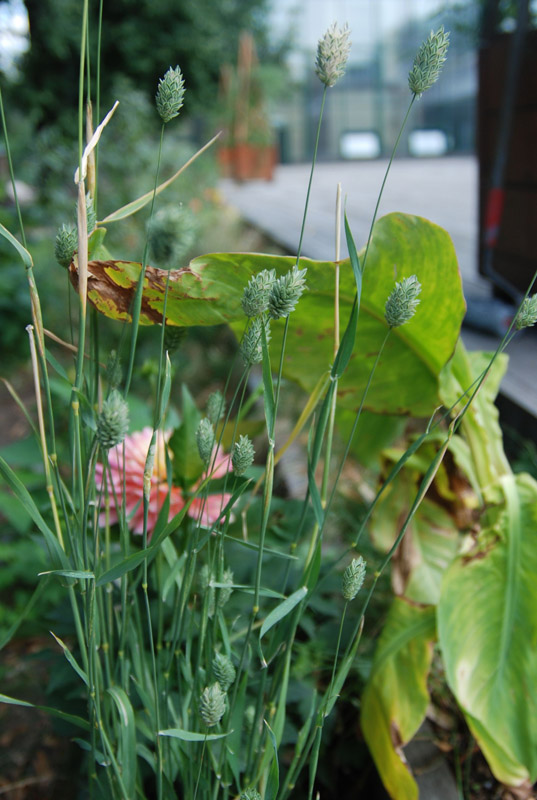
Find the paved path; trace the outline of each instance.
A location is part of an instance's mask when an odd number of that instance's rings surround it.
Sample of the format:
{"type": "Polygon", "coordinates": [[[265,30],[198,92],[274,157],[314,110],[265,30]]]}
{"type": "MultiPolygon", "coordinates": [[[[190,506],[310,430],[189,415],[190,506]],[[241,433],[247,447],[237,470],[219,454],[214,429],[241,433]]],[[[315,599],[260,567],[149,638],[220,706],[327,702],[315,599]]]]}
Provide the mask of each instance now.
{"type": "MultiPolygon", "coordinates": [[[[458,257],[466,298],[488,298],[491,292],[489,284],[477,273],[478,166],[474,157],[453,158],[420,160],[400,159],[393,163],[378,214],[400,211],[423,216],[445,228],[452,237],[458,257]]],[[[373,210],[387,165],[386,161],[322,163],[316,167],[311,193],[309,213],[304,236],[303,255],[321,260],[334,258],[335,234],[334,210],[337,183],[341,182],[349,220],[357,247],[361,248],[366,241],[373,210]]],[[[240,211],[243,217],[267,234],[291,254],[296,253],[309,176],[309,165],[279,165],[273,181],[255,181],[239,184],[226,180],[221,181],[221,190],[226,200],[240,211]]],[[[519,336],[511,346],[509,371],[502,385],[502,393],[537,418],[537,338],[531,332],[519,336]]],[[[464,329],[463,337],[468,348],[494,350],[499,338],[464,329]]],[[[342,255],[346,255],[346,247],[342,236],[342,255]]]]}

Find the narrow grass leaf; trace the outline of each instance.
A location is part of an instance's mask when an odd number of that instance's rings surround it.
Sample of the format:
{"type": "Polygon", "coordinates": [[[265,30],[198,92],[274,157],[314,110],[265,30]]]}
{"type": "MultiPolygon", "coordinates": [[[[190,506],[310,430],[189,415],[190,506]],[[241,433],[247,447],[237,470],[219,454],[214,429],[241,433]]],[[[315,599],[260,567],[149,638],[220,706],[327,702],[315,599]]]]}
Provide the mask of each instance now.
{"type": "Polygon", "coordinates": [[[45,580],[46,581],[39,582],[29,601],[22,612],[18,616],[16,620],[5,634],[0,640],[0,651],[9,643],[22,623],[30,613],[35,605],[38,601],[43,593],[49,581],[45,580]]]}
{"type": "Polygon", "coordinates": [[[223,612],[222,608],[217,608],[217,617],[219,626],[221,633],[224,651],[228,656],[231,654],[231,644],[227,627],[225,616],[223,612]]]}
{"type": "Polygon", "coordinates": [[[348,365],[353,352],[356,338],[357,325],[358,319],[358,307],[356,299],[355,299],[347,325],[339,347],[332,367],[331,374],[332,378],[339,379],[343,374],[348,365]]]}
{"type": "Polygon", "coordinates": [[[279,787],[279,773],[278,750],[276,739],[274,734],[268,723],[264,720],[272,747],[273,751],[273,758],[269,773],[265,791],[264,800],[275,800],[279,787]]]}
{"type": "Polygon", "coordinates": [[[363,617],[359,632],[349,652],[343,659],[336,673],[335,679],[332,685],[331,694],[326,694],[323,700],[322,707],[323,716],[326,717],[330,714],[338,698],[355,658],[358,647],[360,641],[363,628],[363,617]]]}
{"type": "Polygon", "coordinates": [[[313,443],[310,449],[311,455],[310,454],[311,469],[314,472],[318,464],[323,444],[324,439],[332,404],[333,395],[336,389],[336,384],[332,380],[320,410],[318,420],[313,439],[313,443]]]}
{"type": "Polygon", "coordinates": [[[361,298],[363,270],[359,258],[346,213],[344,215],[344,223],[347,246],[348,248],[350,261],[356,283],[357,295],[357,304],[359,309],[361,298]]]}
{"type": "Polygon", "coordinates": [[[309,760],[309,783],[308,800],[312,800],[314,788],[314,784],[317,771],[319,753],[322,735],[322,727],[318,726],[316,731],[314,744],[312,749],[312,753],[309,760]]]}
{"type": "Polygon", "coordinates": [[[9,381],[4,378],[0,378],[0,379],[23,414],[29,426],[33,431],[37,439],[39,434],[35,425],[24,403],[14,388],[9,381]]]}
{"type": "Polygon", "coordinates": [[[294,760],[298,760],[303,751],[303,750],[308,738],[314,716],[315,709],[317,698],[317,689],[312,692],[311,704],[308,715],[302,727],[299,732],[295,748],[295,755],[294,760]]]}
{"type": "Polygon", "coordinates": [[[241,743],[242,735],[244,727],[244,716],[246,705],[246,694],[248,683],[248,672],[245,672],[241,680],[236,699],[231,711],[230,726],[233,729],[226,744],[227,744],[226,758],[237,783],[240,786],[240,765],[241,743]]]}
{"type": "MultiPolygon", "coordinates": [[[[211,581],[211,586],[215,588],[227,588],[235,590],[242,591],[247,594],[255,594],[255,586],[247,585],[223,583],[215,582],[211,581]]],[[[274,599],[285,599],[285,595],[274,590],[260,588],[259,592],[260,596],[268,597],[274,599]]]]}
{"type": "Polygon", "coordinates": [[[319,539],[317,543],[313,558],[307,572],[305,580],[305,584],[307,587],[309,592],[311,593],[315,587],[317,583],[320,571],[322,554],[321,549],[321,540],[319,539]]]}
{"type": "Polygon", "coordinates": [[[42,711],[65,721],[85,730],[89,730],[90,727],[88,722],[82,718],[75,715],[72,715],[57,709],[45,706],[37,705],[30,702],[20,700],[6,695],[0,694],[0,702],[7,704],[33,708],[42,711]]]}
{"type": "Polygon", "coordinates": [[[23,261],[25,267],[29,269],[33,267],[33,261],[31,256],[27,249],[0,223],[0,233],[17,251],[23,261]]]}
{"type": "Polygon", "coordinates": [[[156,772],[156,758],[154,753],[150,751],[148,747],[140,743],[136,747],[137,754],[140,758],[144,759],[153,771],[156,772]]]}
{"type": "Polygon", "coordinates": [[[148,549],[154,548],[156,550],[164,540],[174,532],[180,525],[187,513],[193,500],[192,496],[184,506],[167,524],[160,532],[157,528],[153,531],[151,548],[148,549]]]}
{"type": "Polygon", "coordinates": [[[321,531],[324,526],[324,511],[322,504],[321,497],[316,483],[314,470],[310,461],[308,464],[308,484],[310,495],[312,505],[317,525],[321,531]]]}
{"type": "Polygon", "coordinates": [[[291,612],[306,595],[308,591],[307,587],[303,586],[291,595],[268,614],[263,623],[260,630],[260,639],[275,625],[291,612]]]}
{"type": "Polygon", "coordinates": [[[122,220],[142,209],[152,200],[154,194],[158,195],[171,184],[206,150],[219,138],[220,132],[196,153],[172,176],[157,187],[156,192],[152,190],[108,215],[105,219],[98,223],[99,225],[122,220]]]}
{"type": "Polygon", "coordinates": [[[71,382],[67,373],[63,367],[55,357],[47,349],[45,354],[47,362],[51,365],[61,378],[66,381],[69,385],[72,390],[71,382]]]}
{"type": "MultiPolygon", "coordinates": [[[[227,534],[223,534],[225,539],[236,544],[251,550],[258,551],[259,549],[259,545],[242,539],[238,539],[227,534]]],[[[282,552],[271,548],[263,547],[263,554],[289,560],[297,560],[297,556],[282,552]]]]}
{"type": "Polygon", "coordinates": [[[179,739],[183,741],[201,742],[206,741],[212,741],[224,738],[230,735],[231,731],[220,734],[207,734],[189,731],[178,728],[171,728],[159,731],[159,736],[166,736],[179,739]]]}
{"type": "Polygon", "coordinates": [[[117,708],[119,714],[121,735],[120,762],[122,770],[122,778],[128,797],[134,797],[135,793],[136,777],[136,730],[134,712],[132,706],[128,697],[124,690],[118,687],[113,687],[106,690],[112,698],[117,708]]]}
{"type": "MultiPolygon", "coordinates": [[[[99,750],[95,748],[95,761],[101,766],[106,767],[110,766],[110,762],[108,758],[99,750]]],[[[87,752],[92,752],[92,748],[89,742],[85,740],[78,737],[75,737],[71,740],[75,743],[82,749],[87,752]]]]}
{"type": "Polygon", "coordinates": [[[306,404],[298,420],[284,445],[278,451],[275,456],[274,463],[277,464],[286,451],[296,439],[302,430],[305,424],[317,406],[322,396],[327,388],[330,377],[330,372],[327,372],[322,375],[314,389],[310,395],[306,404]]]}
{"type": "Polygon", "coordinates": [[[38,577],[51,575],[67,577],[77,579],[94,579],[95,577],[93,572],[80,570],[51,570],[38,573],[38,577]]]}
{"type": "Polygon", "coordinates": [[[23,484],[4,459],[0,455],[0,473],[17,498],[18,498],[38,528],[44,536],[51,553],[59,560],[62,566],[67,570],[70,566],[65,554],[60,545],[55,535],[45,522],[30,494],[23,484]]]}
{"type": "Polygon", "coordinates": [[[158,410],[158,422],[157,427],[160,427],[168,404],[171,388],[171,361],[168,352],[166,352],[164,382],[158,410]]]}
{"type": "Polygon", "coordinates": [[[135,569],[147,558],[155,552],[155,547],[152,545],[147,548],[136,552],[132,554],[104,572],[96,581],[96,587],[105,585],[122,577],[129,572],[135,569]]]}
{"type": "Polygon", "coordinates": [[[85,671],[79,665],[69,649],[62,640],[58,637],[51,631],[50,632],[51,634],[56,641],[62,649],[67,660],[74,670],[82,680],[85,684],[85,685],[89,687],[89,682],[88,677],[85,671]]]}

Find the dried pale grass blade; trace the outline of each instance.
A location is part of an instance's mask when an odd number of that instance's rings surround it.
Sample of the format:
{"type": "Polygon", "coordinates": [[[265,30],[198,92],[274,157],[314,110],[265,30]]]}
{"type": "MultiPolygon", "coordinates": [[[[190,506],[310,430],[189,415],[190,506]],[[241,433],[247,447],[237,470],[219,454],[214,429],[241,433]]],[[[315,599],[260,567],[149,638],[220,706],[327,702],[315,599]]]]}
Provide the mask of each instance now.
{"type": "Polygon", "coordinates": [[[107,125],[115,111],[120,101],[115,101],[114,105],[96,129],[86,147],[83,153],[81,165],[82,169],[82,176],[80,176],[80,170],[77,166],[74,177],[74,182],[79,185],[86,178],[88,159],[98,143],[105,126],[107,125]]]}
{"type": "Polygon", "coordinates": [[[28,325],[26,329],[28,333],[34,381],[39,430],[46,481],[46,488],[49,498],[54,521],[55,531],[62,550],[65,551],[62,531],[57,509],[55,496],[51,478],[49,458],[46,438],[42,400],[40,384],[39,369],[34,334],[34,326],[28,325]]]}
{"type": "MultiPolygon", "coordinates": [[[[92,198],[95,198],[96,182],[95,150],[93,150],[88,154],[87,169],[87,188],[92,198]]],[[[88,100],[86,106],[86,141],[90,142],[92,139],[94,134],[93,127],[93,110],[91,100],[88,100]]]]}
{"type": "Polygon", "coordinates": [[[151,201],[154,194],[159,194],[178,178],[193,162],[211,146],[215,143],[222,133],[219,132],[187,161],[175,174],[157,187],[156,192],[151,190],[137,199],[113,212],[97,224],[102,225],[124,219],[140,210],[151,201]]]}

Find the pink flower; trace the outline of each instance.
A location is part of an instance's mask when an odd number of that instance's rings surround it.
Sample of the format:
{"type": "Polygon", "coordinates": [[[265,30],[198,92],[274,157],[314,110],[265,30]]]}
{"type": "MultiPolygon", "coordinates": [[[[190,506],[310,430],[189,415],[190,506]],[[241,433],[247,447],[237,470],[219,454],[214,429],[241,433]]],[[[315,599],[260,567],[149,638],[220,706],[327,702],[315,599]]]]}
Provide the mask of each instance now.
{"type": "MultiPolygon", "coordinates": [[[[110,449],[108,456],[109,468],[106,478],[109,494],[109,520],[112,525],[118,521],[118,510],[121,506],[123,495],[123,482],[125,482],[125,510],[129,527],[137,534],[143,533],[143,477],[146,459],[152,436],[152,429],[147,427],[126,437],[124,443],[110,449]],[[125,461],[123,465],[123,446],[125,450],[125,461]]],[[[166,470],[166,457],[167,443],[172,431],[163,434],[160,430],[157,436],[155,459],[151,481],[147,528],[149,536],[154,528],[165,499],[170,495],[169,521],[185,506],[185,499],[181,488],[168,485],[166,470]]],[[[230,494],[225,493],[206,497],[195,497],[190,506],[187,513],[205,527],[210,527],[217,519],[230,498],[230,494]]],[[[210,470],[212,478],[222,477],[232,469],[230,456],[226,456],[220,447],[216,453],[214,469],[210,470]]],[[[101,490],[103,483],[103,464],[97,462],[95,474],[97,488],[101,490]]],[[[105,511],[101,510],[99,521],[101,525],[105,525],[105,511]]]]}

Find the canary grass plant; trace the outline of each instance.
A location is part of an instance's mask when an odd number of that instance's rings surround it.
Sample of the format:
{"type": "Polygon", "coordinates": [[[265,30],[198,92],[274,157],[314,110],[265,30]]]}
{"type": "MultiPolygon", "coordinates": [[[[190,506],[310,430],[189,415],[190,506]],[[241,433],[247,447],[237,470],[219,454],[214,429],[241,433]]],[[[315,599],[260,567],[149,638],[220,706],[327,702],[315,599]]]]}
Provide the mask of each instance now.
{"type": "MultiPolygon", "coordinates": [[[[174,257],[173,220],[159,218],[158,196],[170,181],[161,183],[158,151],[152,191],[98,222],[98,174],[95,156],[99,140],[113,124],[113,108],[93,132],[91,105],[85,114],[88,9],[84,11],[81,37],[77,230],[62,226],[55,243],[56,260],[68,271],[79,301],[73,379],[49,353],[38,288],[19,210],[20,238],[1,228],[27,268],[33,320],[27,328],[35,382],[37,422],[49,507],[41,510],[6,461],[0,461],[2,477],[28,512],[48,552],[51,568],[37,578],[36,596],[48,580],[60,581],[72,611],[73,637],[65,641],[52,633],[79,682],[78,707],[48,710],[71,725],[87,759],[87,795],[94,798],[220,800],[287,800],[304,772],[305,797],[313,798],[324,726],[354,664],[371,595],[411,523],[495,357],[454,394],[443,413],[435,413],[437,378],[455,346],[463,309],[456,267],[448,237],[432,224],[397,214],[376,222],[383,181],[364,251],[357,253],[348,220],[343,220],[350,258],[341,260],[339,240],[341,196],[338,192],[335,262],[303,260],[301,249],[326,94],[344,72],[350,46],[348,29],[332,26],[319,43],[315,71],[325,87],[296,257],[288,258],[241,254],[204,255],[182,270],[158,269],[148,263],[149,253],[174,257]],[[412,409],[431,421],[396,463],[351,539],[330,563],[324,563],[323,543],[339,481],[362,412],[376,407],[387,414],[412,409]],[[238,359],[225,386],[209,397],[202,414],[185,386],[178,397],[172,383],[171,353],[187,326],[230,323],[239,338],[238,359]],[[310,692],[309,711],[291,729],[288,694],[300,638],[321,584],[338,569],[341,573],[339,632],[329,668],[310,692]],[[357,547],[377,504],[412,455],[432,437],[441,438],[384,560],[372,573],[357,547]],[[153,410],[152,424],[136,432],[128,424],[140,324],[160,326],[156,396],[142,398],[153,410]],[[140,264],[113,259],[104,246],[105,226],[115,223],[149,205],[148,237],[140,264]],[[310,425],[306,453],[307,491],[300,501],[282,501],[274,495],[275,466],[306,425],[310,425]],[[276,441],[282,382],[286,375],[308,391],[304,409],[288,441],[276,441]],[[52,401],[51,372],[70,385],[68,459],[58,458],[57,409],[52,401]],[[334,437],[340,402],[354,413],[350,436],[335,466],[334,437]],[[116,350],[104,354],[98,346],[102,314],[120,320],[116,350]],[[264,432],[253,444],[250,414],[256,397],[263,398],[264,432]],[[439,338],[424,354],[431,371],[411,359],[432,325],[439,338]],[[360,314],[364,319],[364,343],[355,344],[360,314]],[[251,376],[259,369],[260,381],[253,397],[251,376]]],[[[409,107],[401,132],[416,99],[437,80],[449,42],[442,28],[421,47],[411,71],[409,107]]],[[[156,107],[162,121],[160,144],[186,100],[180,67],[168,69],[157,88],[156,107]]],[[[519,318],[520,326],[535,323],[535,302],[527,298],[519,318]]],[[[2,695],[4,703],[29,703],[2,695]]],[[[1,106],[8,155],[7,123],[1,106]]]]}

